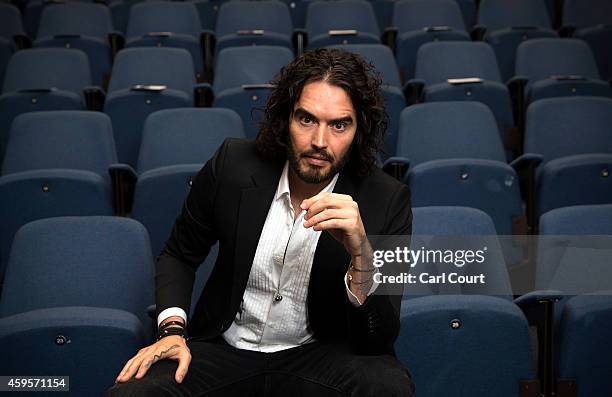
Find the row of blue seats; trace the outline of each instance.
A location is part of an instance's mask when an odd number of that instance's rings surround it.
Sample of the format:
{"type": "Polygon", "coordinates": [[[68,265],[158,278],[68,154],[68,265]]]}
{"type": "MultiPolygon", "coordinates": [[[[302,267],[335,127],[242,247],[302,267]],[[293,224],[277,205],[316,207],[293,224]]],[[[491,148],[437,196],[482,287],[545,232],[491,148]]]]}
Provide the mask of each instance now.
{"type": "MultiPolygon", "coordinates": [[[[242,116],[248,137],[257,135],[260,112],[253,112],[253,108],[264,108],[270,87],[269,83],[282,67],[293,59],[291,51],[281,46],[229,47],[217,56],[217,72],[212,85],[196,83],[190,55],[185,50],[166,48],[131,48],[118,52],[106,99],[102,90],[91,86],[87,57],[77,49],[33,49],[20,51],[11,58],[0,99],[0,159],[11,122],[18,114],[40,110],[83,109],[102,110],[112,117],[120,161],[135,165],[143,122],[150,112],[166,108],[193,106],[211,106],[232,108],[242,116]]],[[[346,45],[342,48],[361,54],[375,64],[383,79],[382,91],[390,118],[388,155],[395,155],[394,146],[401,110],[414,103],[453,100],[480,101],[489,106],[495,116],[500,134],[511,158],[521,153],[524,111],[532,101],[546,97],[587,95],[610,96],[612,92],[608,84],[600,80],[588,46],[579,40],[561,39],[538,39],[525,42],[519,47],[516,77],[507,88],[502,83],[493,52],[487,44],[470,42],[440,42],[423,45],[418,53],[415,78],[402,87],[393,55],[387,47],[373,44],[346,45]],[[547,62],[534,61],[534,54],[546,54],[547,62]]]]}
{"type": "MultiPolygon", "coordinates": [[[[401,112],[396,151],[398,156],[387,159],[383,169],[410,185],[414,206],[457,205],[479,208],[492,217],[498,235],[507,235],[536,233],[538,216],[556,208],[582,204],[612,203],[612,182],[608,170],[612,169],[612,142],[609,138],[612,124],[612,99],[591,97],[540,99],[529,109],[525,155],[508,165],[492,112],[483,104],[472,102],[442,102],[414,105],[401,112]],[[527,212],[522,209],[525,195],[527,212]]],[[[29,221],[50,216],[126,214],[130,212],[150,229],[156,250],[160,250],[188,187],[188,182],[226,137],[245,137],[242,120],[230,109],[205,109],[181,108],[156,111],[147,118],[135,168],[118,162],[112,125],[108,116],[100,112],[72,111],[32,112],[18,116],[13,123],[0,173],[0,213],[3,220],[0,245],[0,263],[5,262],[13,235],[20,226],[29,221]],[[173,204],[168,212],[155,211],[158,200],[170,200],[173,204]]],[[[508,253],[507,262],[513,263],[521,259],[520,251],[508,253]]]]}
{"type": "MultiPolygon", "coordinates": [[[[397,53],[398,64],[406,80],[413,75],[416,51],[423,43],[440,40],[448,41],[476,39],[485,41],[491,45],[498,58],[503,80],[509,79],[514,71],[514,57],[519,43],[533,38],[558,37],[557,32],[551,29],[544,3],[524,0],[517,6],[514,1],[494,4],[488,9],[485,2],[480,14],[481,20],[472,34],[467,31],[457,4],[452,0],[405,0],[394,2],[393,27],[382,32],[377,23],[370,3],[362,0],[310,1],[306,30],[293,30],[287,5],[275,0],[227,2],[222,6],[216,31],[202,31],[195,6],[187,2],[145,2],[134,6],[125,38],[121,34],[114,31],[109,11],[99,4],[75,3],[54,5],[45,10],[34,45],[38,47],[53,46],[79,48],[88,53],[92,62],[92,75],[96,84],[102,85],[109,76],[114,55],[124,46],[165,46],[186,48],[192,54],[197,72],[201,80],[211,79],[214,54],[226,47],[245,45],[277,45],[300,51],[304,48],[317,48],[334,44],[386,43],[397,53]]],[[[603,22],[587,26],[573,33],[589,43],[596,57],[601,74],[606,78],[610,77],[611,64],[606,44],[612,30],[598,25],[607,21],[601,16],[603,22]]],[[[6,39],[23,34],[19,19],[6,25],[5,31],[0,33],[6,39]]],[[[18,18],[17,9],[6,9],[3,17],[0,4],[0,19],[18,18]]]]}
{"type": "MultiPolygon", "coordinates": [[[[123,363],[140,348],[150,342],[153,320],[150,315],[154,301],[154,260],[146,228],[137,221],[119,217],[83,217],[50,218],[31,222],[20,229],[15,238],[0,302],[0,340],[7,351],[7,359],[0,364],[0,372],[5,375],[61,374],[70,376],[70,389],[73,396],[99,395],[110,386],[123,363]],[[88,357],[87,365],[83,365],[83,356],[88,357]]],[[[498,397],[565,395],[584,397],[608,395],[612,390],[609,357],[612,345],[607,331],[612,324],[612,291],[600,291],[574,296],[537,291],[513,301],[511,296],[487,296],[465,290],[457,290],[452,295],[436,294],[415,297],[407,286],[401,310],[401,329],[396,345],[397,357],[409,367],[420,396],[490,396],[492,392],[498,397]],[[544,306],[559,314],[546,332],[538,327],[537,343],[533,345],[529,327],[540,318],[530,310],[544,306]]],[[[413,235],[490,235],[495,233],[493,222],[484,212],[467,207],[414,207],[413,235]]],[[[542,232],[546,234],[612,234],[612,205],[561,207],[542,216],[542,232]]],[[[198,270],[192,298],[197,299],[217,255],[213,251],[198,270]]],[[[502,262],[490,266],[498,266],[502,275],[505,267],[502,262]]],[[[508,273],[497,282],[508,283],[508,273]]],[[[588,263],[574,263],[573,267],[586,267],[588,263]]]]}

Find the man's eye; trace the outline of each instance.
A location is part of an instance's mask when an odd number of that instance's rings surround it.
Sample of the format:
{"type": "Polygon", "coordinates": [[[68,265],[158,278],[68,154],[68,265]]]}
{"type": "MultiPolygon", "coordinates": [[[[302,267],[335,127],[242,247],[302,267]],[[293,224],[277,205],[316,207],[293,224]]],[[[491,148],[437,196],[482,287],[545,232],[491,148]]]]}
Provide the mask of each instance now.
{"type": "Polygon", "coordinates": [[[314,120],[311,117],[307,116],[302,116],[300,120],[303,124],[312,124],[314,120]]]}
{"type": "Polygon", "coordinates": [[[347,126],[347,123],[345,122],[338,122],[333,124],[333,128],[339,131],[343,131],[347,126]]]}

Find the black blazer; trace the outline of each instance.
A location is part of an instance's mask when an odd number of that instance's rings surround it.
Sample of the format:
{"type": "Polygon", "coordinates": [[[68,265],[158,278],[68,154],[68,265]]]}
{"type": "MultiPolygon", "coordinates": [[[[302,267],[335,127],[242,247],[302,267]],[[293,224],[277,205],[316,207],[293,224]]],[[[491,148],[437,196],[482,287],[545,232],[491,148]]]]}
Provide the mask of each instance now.
{"type": "MultiPolygon", "coordinates": [[[[273,161],[262,159],[251,140],[227,139],[195,177],[191,189],[164,249],[157,261],[156,278],[156,292],[157,314],[167,308],[175,306],[183,308],[188,314],[196,269],[205,258],[213,244],[219,240],[219,252],[217,260],[188,325],[188,333],[195,338],[210,339],[219,335],[230,327],[239,308],[246,286],[259,238],[281,174],[285,160],[273,161]]],[[[356,353],[365,354],[392,353],[394,342],[399,330],[399,312],[401,296],[372,295],[358,308],[349,303],[344,283],[344,277],[349,265],[350,257],[342,245],[328,233],[323,233],[318,242],[312,266],[307,302],[309,324],[316,339],[322,342],[350,342],[356,353]]],[[[334,192],[351,195],[358,204],[367,235],[407,235],[411,233],[412,217],[408,187],[386,175],[378,168],[365,177],[360,178],[347,163],[336,184],[334,192]]]]}

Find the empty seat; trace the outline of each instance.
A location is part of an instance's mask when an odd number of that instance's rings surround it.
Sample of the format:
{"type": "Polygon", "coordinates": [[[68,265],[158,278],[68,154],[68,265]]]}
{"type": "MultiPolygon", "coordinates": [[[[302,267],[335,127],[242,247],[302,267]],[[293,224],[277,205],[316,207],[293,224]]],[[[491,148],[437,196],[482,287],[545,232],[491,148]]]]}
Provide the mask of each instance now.
{"type": "MultiPolygon", "coordinates": [[[[525,226],[518,178],[514,169],[505,163],[505,154],[493,115],[485,105],[477,102],[436,102],[416,105],[407,108],[401,113],[397,150],[398,156],[404,156],[404,159],[390,159],[388,163],[402,161],[409,164],[410,168],[404,179],[411,189],[413,206],[466,206],[480,209],[493,218],[497,234],[502,235],[525,234],[520,225],[525,226]]],[[[513,256],[507,260],[512,264],[517,258],[513,256]]]]}
{"type": "Polygon", "coordinates": [[[204,61],[201,44],[201,37],[202,29],[198,12],[194,4],[189,2],[155,1],[137,3],[132,6],[126,34],[126,47],[154,46],[159,47],[176,47],[186,49],[192,56],[196,71],[200,76],[204,71],[204,61]]]}
{"type": "Polygon", "coordinates": [[[389,47],[381,44],[349,44],[345,45],[335,45],[334,47],[343,49],[361,55],[366,60],[374,65],[377,73],[379,73],[382,80],[381,91],[385,101],[385,107],[389,117],[389,124],[385,136],[384,152],[382,155],[384,159],[395,155],[395,148],[397,141],[397,135],[399,120],[399,115],[406,105],[406,103],[403,93],[398,68],[392,52],[389,47]]]}
{"type": "Polygon", "coordinates": [[[415,86],[414,90],[416,95],[419,87],[423,87],[420,99],[426,102],[443,101],[476,101],[486,104],[494,114],[502,142],[506,143],[514,133],[514,121],[511,98],[508,89],[502,82],[494,52],[488,44],[480,42],[434,42],[422,45],[418,52],[415,77],[409,84],[415,86]]]}
{"type": "Polygon", "coordinates": [[[275,0],[265,0],[261,1],[230,1],[223,4],[219,11],[215,32],[216,36],[216,44],[215,49],[217,53],[224,48],[232,46],[259,45],[269,45],[282,46],[292,49],[292,38],[293,28],[289,8],[285,3],[275,0]]]}
{"type": "MultiPolygon", "coordinates": [[[[70,215],[110,215],[114,213],[111,181],[108,172],[110,165],[117,162],[110,119],[102,113],[81,111],[48,111],[23,114],[16,118],[12,126],[6,155],[2,164],[0,183],[0,213],[3,220],[0,230],[0,263],[6,263],[13,236],[22,225],[30,221],[42,218],[70,215]]],[[[5,266],[0,266],[1,273],[5,266]]]]}
{"type": "Polygon", "coordinates": [[[80,50],[72,49],[48,48],[50,49],[31,49],[19,51],[12,56],[8,65],[0,99],[0,160],[3,153],[11,122],[17,115],[28,112],[46,110],[58,110],[85,109],[85,102],[83,92],[85,88],[91,84],[91,74],[87,55],[80,50]]]}
{"type": "Polygon", "coordinates": [[[371,4],[363,0],[339,0],[335,1],[314,1],[309,4],[306,19],[306,29],[308,36],[308,47],[315,48],[336,44],[379,43],[381,34],[375,14],[371,4]]]}
{"type": "Polygon", "coordinates": [[[153,113],[146,120],[138,163],[138,178],[136,183],[132,217],[143,223],[149,231],[154,254],[158,255],[161,251],[188,191],[193,177],[211,157],[224,140],[229,137],[244,138],[242,122],[238,114],[228,109],[172,109],[153,113]]]}
{"type": "Polygon", "coordinates": [[[470,40],[459,7],[454,0],[403,0],[396,2],[393,17],[393,26],[397,29],[396,48],[397,61],[404,80],[408,80],[414,76],[417,52],[422,44],[433,41],[446,40],[470,40]]]}
{"type": "Polygon", "coordinates": [[[264,109],[271,87],[271,83],[282,67],[289,63],[293,58],[293,53],[285,47],[269,46],[257,46],[255,47],[228,47],[221,51],[217,57],[215,67],[216,71],[213,86],[215,95],[214,106],[229,108],[237,112],[243,120],[246,136],[252,138],[256,136],[259,130],[258,123],[261,119],[262,112],[257,109],[264,109]]]}
{"type": "Polygon", "coordinates": [[[567,97],[544,99],[534,103],[528,108],[524,150],[525,155],[540,155],[542,162],[537,169],[536,180],[537,214],[542,214],[552,209],[571,205],[612,203],[612,182],[609,177],[609,171],[612,167],[612,142],[610,138],[612,125],[612,99],[596,97],[567,97]]]}
{"type": "Polygon", "coordinates": [[[609,394],[612,389],[612,381],[608,375],[612,369],[608,358],[612,352],[612,344],[607,331],[612,324],[612,289],[594,294],[581,295],[569,299],[563,310],[558,335],[558,347],[556,355],[557,382],[565,386],[569,385],[570,390],[576,390],[576,396],[583,397],[609,394]]]}
{"type": "Polygon", "coordinates": [[[16,7],[10,4],[1,3],[0,8],[0,81],[3,81],[5,69],[8,63],[10,56],[17,50],[15,36],[22,36],[24,35],[20,12],[16,7]]]}
{"type": "Polygon", "coordinates": [[[4,317],[39,309],[74,306],[93,307],[123,310],[138,317],[149,333],[150,318],[146,308],[154,303],[154,276],[155,268],[147,232],[143,225],[132,219],[106,216],[80,216],[76,217],[60,217],[37,220],[24,225],[16,234],[6,274],[0,306],[0,316],[4,317]]]}
{"type": "Polygon", "coordinates": [[[513,397],[527,385],[528,391],[536,386],[531,381],[535,376],[528,324],[521,311],[509,301],[498,297],[445,295],[421,297],[402,301],[400,331],[395,347],[397,358],[409,368],[420,397],[435,397],[443,395],[466,396],[488,395],[494,389],[497,397],[513,397]]]}
{"type": "Polygon", "coordinates": [[[573,37],[584,40],[590,45],[598,65],[601,75],[604,80],[608,80],[612,79],[612,58],[610,48],[610,43],[612,39],[612,6],[610,2],[605,0],[566,0],[563,4],[563,24],[565,29],[573,32],[573,37]]]}
{"type": "MultiPolygon", "coordinates": [[[[69,377],[70,394],[77,396],[100,396],[111,386],[123,365],[141,348],[149,343],[144,334],[142,325],[138,318],[132,314],[121,310],[89,307],[59,307],[55,308],[35,310],[0,318],[0,341],[3,345],[8,359],[0,362],[0,371],[7,376],[27,376],[38,377],[42,374],[55,374],[61,367],[61,375],[69,377]],[[82,362],[86,356],[88,365],[82,362]]],[[[96,285],[94,289],[100,288],[96,285]]]]}
{"type": "Polygon", "coordinates": [[[553,31],[547,8],[544,0],[482,0],[479,7],[478,22],[479,36],[483,37],[485,41],[491,45],[497,57],[503,82],[509,80],[513,75],[515,68],[515,59],[516,51],[521,42],[535,38],[556,37],[557,33],[553,31]]]}
{"type": "Polygon", "coordinates": [[[119,161],[135,167],[140,145],[143,124],[147,116],[155,111],[162,109],[193,106],[194,102],[193,95],[196,83],[192,57],[186,50],[177,48],[146,48],[142,47],[125,49],[119,52],[115,60],[107,97],[104,106],[104,111],[112,118],[119,161]]]}
{"type": "Polygon", "coordinates": [[[110,11],[105,5],[79,2],[63,3],[46,6],[42,12],[36,39],[33,44],[36,47],[63,47],[80,49],[88,55],[92,72],[92,79],[96,85],[105,86],[110,76],[112,61],[112,37],[114,30],[110,11]]]}
{"type": "Polygon", "coordinates": [[[593,95],[610,97],[611,93],[609,84],[601,80],[597,66],[589,47],[584,41],[576,39],[565,39],[544,38],[524,41],[517,49],[515,78],[526,80],[525,95],[526,103],[530,103],[539,99],[562,96],[593,95]]]}

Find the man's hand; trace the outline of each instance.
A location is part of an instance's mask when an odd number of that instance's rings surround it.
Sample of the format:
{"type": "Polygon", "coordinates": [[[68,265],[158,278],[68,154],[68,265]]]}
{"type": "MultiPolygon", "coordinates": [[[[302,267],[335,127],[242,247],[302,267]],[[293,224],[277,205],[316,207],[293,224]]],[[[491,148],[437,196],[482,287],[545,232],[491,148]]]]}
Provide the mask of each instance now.
{"type": "Polygon", "coordinates": [[[175,379],[177,383],[181,383],[186,376],[191,359],[191,354],[184,338],[180,336],[175,335],[165,337],[153,344],[140,350],[134,357],[127,362],[115,381],[121,383],[128,381],[136,374],[135,378],[139,379],[143,377],[152,365],[161,360],[166,359],[177,360],[179,364],[175,374],[175,379]]]}
{"type": "Polygon", "coordinates": [[[348,195],[326,192],[322,192],[302,202],[300,207],[307,212],[304,218],[307,221],[303,224],[306,228],[311,227],[316,231],[327,230],[343,245],[352,258],[359,257],[363,255],[364,244],[367,242],[365,229],[362,221],[357,203],[348,195]]]}

